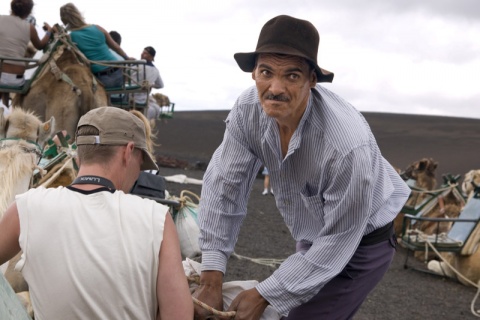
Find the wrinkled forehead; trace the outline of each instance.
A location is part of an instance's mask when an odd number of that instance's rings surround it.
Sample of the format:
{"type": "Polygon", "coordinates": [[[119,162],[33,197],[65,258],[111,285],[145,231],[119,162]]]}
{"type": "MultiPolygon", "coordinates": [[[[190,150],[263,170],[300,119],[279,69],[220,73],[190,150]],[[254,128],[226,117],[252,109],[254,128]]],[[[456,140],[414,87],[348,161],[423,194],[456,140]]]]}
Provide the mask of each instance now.
{"type": "Polygon", "coordinates": [[[310,66],[309,62],[305,58],[297,56],[291,55],[271,53],[259,53],[256,57],[256,67],[262,65],[268,66],[273,68],[278,66],[279,67],[296,67],[304,71],[310,71],[310,66]]]}

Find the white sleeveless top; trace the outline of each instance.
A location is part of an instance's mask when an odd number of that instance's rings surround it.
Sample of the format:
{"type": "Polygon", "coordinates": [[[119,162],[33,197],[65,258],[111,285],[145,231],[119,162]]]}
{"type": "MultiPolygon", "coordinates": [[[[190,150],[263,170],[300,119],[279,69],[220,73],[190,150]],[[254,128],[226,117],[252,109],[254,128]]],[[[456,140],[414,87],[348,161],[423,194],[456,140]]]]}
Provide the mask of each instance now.
{"type": "Polygon", "coordinates": [[[158,269],[158,257],[163,235],[165,218],[169,207],[119,191],[112,193],[105,191],[88,194],[83,194],[63,187],[46,189],[41,187],[29,191],[16,197],[20,223],[20,245],[23,252],[22,258],[17,265],[28,283],[36,319],[155,319],[157,310],[156,286],[158,269]]]}
{"type": "MultiPolygon", "coordinates": [[[[26,21],[16,16],[8,15],[0,15],[0,56],[4,57],[23,58],[25,55],[28,43],[30,40],[30,24],[26,21]]],[[[20,65],[25,65],[24,62],[6,61],[4,63],[20,65]]]]}

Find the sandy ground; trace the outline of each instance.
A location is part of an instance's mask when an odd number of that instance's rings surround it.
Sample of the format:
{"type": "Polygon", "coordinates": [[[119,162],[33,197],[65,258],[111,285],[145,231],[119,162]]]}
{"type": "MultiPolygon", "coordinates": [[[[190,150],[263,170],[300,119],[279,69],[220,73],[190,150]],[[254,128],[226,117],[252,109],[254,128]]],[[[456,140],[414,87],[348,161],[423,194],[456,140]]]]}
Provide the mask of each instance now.
{"type": "MultiPolygon", "coordinates": [[[[366,113],[365,116],[372,128],[384,157],[397,167],[404,168],[414,161],[424,157],[430,157],[438,161],[437,178],[441,182],[441,175],[447,173],[462,175],[471,169],[478,169],[478,150],[473,147],[478,145],[480,134],[480,120],[455,118],[366,113]]],[[[464,286],[455,281],[404,267],[405,250],[399,247],[389,270],[381,282],[368,297],[355,317],[356,320],[384,319],[478,319],[470,313],[470,304],[476,292],[474,288],[464,286]]],[[[196,179],[202,179],[204,172],[203,165],[208,163],[211,155],[222,139],[225,126],[223,121],[227,115],[227,111],[177,112],[173,120],[158,122],[156,128],[158,145],[156,151],[157,156],[166,157],[174,162],[182,164],[180,168],[161,167],[160,172],[164,176],[183,174],[196,179]]],[[[248,207],[248,214],[241,231],[235,250],[238,255],[254,258],[284,259],[294,251],[295,245],[275,205],[273,195],[262,196],[263,180],[259,177],[254,184],[248,207]]],[[[226,280],[247,280],[254,279],[260,281],[266,278],[274,271],[276,267],[262,265],[249,261],[231,257],[227,268],[226,280]]],[[[200,194],[202,186],[167,182],[167,190],[172,194],[178,196],[182,190],[187,190],[200,194]]],[[[425,270],[425,264],[410,258],[409,265],[425,270]]],[[[479,301],[476,309],[480,309],[479,301]]]]}

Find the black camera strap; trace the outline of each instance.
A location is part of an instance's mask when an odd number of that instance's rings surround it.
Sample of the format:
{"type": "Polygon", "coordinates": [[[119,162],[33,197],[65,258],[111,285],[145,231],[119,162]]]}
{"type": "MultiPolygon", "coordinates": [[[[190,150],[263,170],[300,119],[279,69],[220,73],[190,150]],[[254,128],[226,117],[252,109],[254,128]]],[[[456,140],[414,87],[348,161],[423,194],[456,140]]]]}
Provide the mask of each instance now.
{"type": "Polygon", "coordinates": [[[78,177],[73,181],[71,185],[80,184],[91,184],[103,186],[107,188],[112,191],[114,191],[115,187],[113,183],[108,179],[102,177],[86,175],[87,176],[82,176],[78,177]]]}

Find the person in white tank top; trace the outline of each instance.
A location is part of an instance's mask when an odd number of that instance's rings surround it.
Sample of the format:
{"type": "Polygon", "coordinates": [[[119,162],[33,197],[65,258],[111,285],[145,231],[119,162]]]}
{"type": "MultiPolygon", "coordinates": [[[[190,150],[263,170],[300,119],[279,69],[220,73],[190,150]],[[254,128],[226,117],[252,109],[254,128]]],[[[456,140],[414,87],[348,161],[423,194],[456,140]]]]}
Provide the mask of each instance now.
{"type": "Polygon", "coordinates": [[[90,111],[80,119],[76,134],[76,140],[80,167],[77,179],[70,186],[49,189],[37,188],[18,196],[0,221],[0,264],[6,262],[22,249],[22,257],[17,266],[29,284],[30,294],[36,319],[193,319],[193,303],[183,269],[178,237],[168,207],[147,199],[128,194],[141,170],[158,169],[147,148],[144,123],[128,111],[112,107],[102,107],[90,111]]]}

